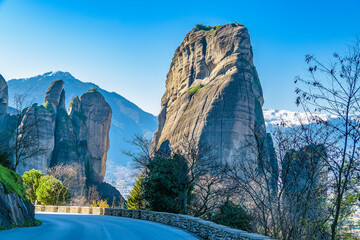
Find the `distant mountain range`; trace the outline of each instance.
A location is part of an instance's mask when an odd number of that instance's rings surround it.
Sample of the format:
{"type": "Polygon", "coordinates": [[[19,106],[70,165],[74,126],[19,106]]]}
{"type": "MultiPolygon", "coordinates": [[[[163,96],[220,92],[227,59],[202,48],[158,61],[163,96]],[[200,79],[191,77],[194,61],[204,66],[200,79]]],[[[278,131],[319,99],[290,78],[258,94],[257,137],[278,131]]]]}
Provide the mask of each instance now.
{"type": "Polygon", "coordinates": [[[141,134],[147,137],[151,138],[157,127],[157,118],[151,114],[144,111],[128,100],[114,92],[109,92],[92,83],[80,81],[67,72],[56,71],[58,72],[50,72],[30,78],[14,79],[8,81],[9,93],[9,105],[14,107],[14,96],[17,94],[25,94],[28,102],[42,104],[44,103],[44,97],[47,89],[53,81],[61,79],[65,82],[64,88],[66,93],[66,107],[70,103],[73,97],[79,96],[90,89],[97,88],[107,101],[113,110],[112,121],[110,132],[110,149],[108,153],[108,157],[107,172],[105,177],[105,181],[110,182],[118,187],[122,189],[127,186],[119,186],[119,184],[124,185],[128,185],[129,178],[128,174],[116,172],[121,170],[125,173],[131,169],[130,159],[121,153],[121,149],[130,149],[133,147],[125,141],[131,139],[134,134],[141,134]],[[122,175],[126,179],[121,179],[120,183],[117,183],[118,175],[122,175]]]}

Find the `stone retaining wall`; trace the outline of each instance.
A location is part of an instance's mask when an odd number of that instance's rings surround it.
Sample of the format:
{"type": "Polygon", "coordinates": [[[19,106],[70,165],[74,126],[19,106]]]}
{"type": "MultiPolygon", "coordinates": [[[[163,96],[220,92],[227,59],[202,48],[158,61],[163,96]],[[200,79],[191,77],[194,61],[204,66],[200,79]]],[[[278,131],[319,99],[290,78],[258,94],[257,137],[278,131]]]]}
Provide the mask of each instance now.
{"type": "Polygon", "coordinates": [[[158,212],[139,210],[135,210],[115,208],[87,207],[81,207],[73,206],[69,207],[65,206],[47,206],[35,205],[35,212],[48,212],[71,213],[102,215],[125,217],[156,222],[180,228],[195,234],[204,239],[215,240],[220,240],[224,239],[229,240],[270,240],[270,238],[261,235],[250,233],[240,230],[234,229],[221,225],[216,224],[212,222],[186,215],[158,212]]]}

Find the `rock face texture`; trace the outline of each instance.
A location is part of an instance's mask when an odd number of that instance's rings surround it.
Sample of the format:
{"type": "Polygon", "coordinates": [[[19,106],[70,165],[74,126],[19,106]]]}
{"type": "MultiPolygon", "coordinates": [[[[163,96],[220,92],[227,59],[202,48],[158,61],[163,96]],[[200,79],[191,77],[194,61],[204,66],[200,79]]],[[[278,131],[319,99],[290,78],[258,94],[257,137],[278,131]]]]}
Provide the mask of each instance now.
{"type": "Polygon", "coordinates": [[[89,184],[94,184],[103,182],[106,168],[107,154],[109,147],[109,132],[111,123],[112,109],[101,94],[96,89],[92,89],[80,97],[75,97],[71,103],[69,113],[65,109],[65,92],[63,88],[64,81],[58,80],[52,83],[46,93],[45,100],[45,104],[41,106],[35,104],[31,107],[27,109],[24,119],[31,118],[30,122],[37,122],[37,132],[38,136],[36,139],[37,143],[43,150],[40,155],[27,159],[18,165],[17,171],[22,174],[24,172],[34,168],[46,172],[47,168],[63,163],[64,164],[79,163],[84,169],[84,173],[89,184]]]}
{"type": "Polygon", "coordinates": [[[110,145],[109,142],[109,135],[112,113],[112,109],[101,94],[96,90],[91,90],[81,96],[80,101],[80,107],[85,118],[86,133],[86,140],[89,153],[89,165],[88,167],[89,171],[90,181],[98,182],[102,182],[105,176],[106,164],[107,156],[106,155],[110,145]]]}
{"type": "Polygon", "coordinates": [[[155,153],[165,141],[169,141],[172,148],[176,148],[178,141],[185,136],[194,139],[211,146],[217,156],[223,161],[244,156],[247,139],[252,136],[254,128],[265,134],[265,126],[262,111],[263,99],[262,90],[257,72],[253,62],[253,53],[247,28],[237,23],[232,23],[214,27],[198,25],[187,34],[184,40],[175,52],[166,81],[166,90],[161,101],[162,108],[159,117],[158,128],[154,135],[151,152],[155,153]]]}
{"type": "Polygon", "coordinates": [[[5,80],[0,73],[0,116],[1,114],[5,114],[7,113],[8,105],[8,88],[7,84],[5,80]]]}
{"type": "Polygon", "coordinates": [[[35,207],[29,202],[25,201],[15,193],[6,193],[4,186],[0,182],[0,227],[7,229],[14,225],[19,226],[23,226],[25,222],[32,223],[35,221],[34,214],[35,207]]]}

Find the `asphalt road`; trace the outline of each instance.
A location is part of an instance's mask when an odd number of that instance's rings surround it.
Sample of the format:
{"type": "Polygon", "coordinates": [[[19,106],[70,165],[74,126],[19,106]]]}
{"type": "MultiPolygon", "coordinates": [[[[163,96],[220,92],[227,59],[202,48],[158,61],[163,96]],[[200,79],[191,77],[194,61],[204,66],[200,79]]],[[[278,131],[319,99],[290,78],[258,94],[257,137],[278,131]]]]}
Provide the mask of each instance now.
{"type": "Polygon", "coordinates": [[[9,230],[0,231],[0,240],[56,240],[60,239],[91,240],[109,240],[113,239],[120,240],[124,239],[129,240],[193,240],[198,239],[193,235],[183,230],[165,225],[148,221],[139,220],[127,218],[99,215],[57,214],[37,214],[35,217],[43,222],[42,226],[25,228],[17,228],[9,230]]]}

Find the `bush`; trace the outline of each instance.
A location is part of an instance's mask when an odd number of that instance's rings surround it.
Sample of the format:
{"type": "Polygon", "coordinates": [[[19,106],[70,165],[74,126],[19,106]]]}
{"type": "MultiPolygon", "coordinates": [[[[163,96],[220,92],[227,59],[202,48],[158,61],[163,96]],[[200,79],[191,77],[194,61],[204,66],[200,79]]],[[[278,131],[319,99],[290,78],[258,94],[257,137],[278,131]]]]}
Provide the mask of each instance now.
{"type": "Polygon", "coordinates": [[[40,182],[38,187],[36,191],[37,200],[38,200],[40,204],[47,205],[62,205],[70,202],[71,198],[71,194],[69,193],[68,188],[65,188],[61,182],[55,178],[51,176],[44,176],[40,178],[40,182]]]}
{"type": "Polygon", "coordinates": [[[193,95],[202,88],[205,86],[201,84],[199,85],[197,85],[195,86],[189,90],[187,91],[192,95],[193,95]]]}
{"type": "Polygon", "coordinates": [[[26,195],[30,200],[33,204],[37,198],[36,191],[40,183],[40,179],[45,175],[39,170],[38,170],[33,169],[29,171],[24,173],[22,177],[25,189],[26,189],[26,195]]]}
{"type": "Polygon", "coordinates": [[[251,225],[250,218],[245,210],[240,206],[235,204],[231,201],[230,200],[226,200],[219,208],[216,212],[213,217],[213,221],[216,223],[230,227],[240,229],[240,230],[251,231],[251,225]]]}
{"type": "Polygon", "coordinates": [[[108,202],[107,204],[107,200],[102,200],[94,201],[94,199],[90,205],[90,207],[109,207],[108,202]]]}

